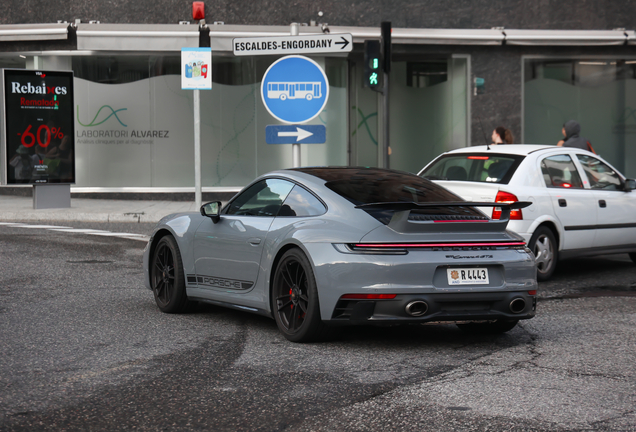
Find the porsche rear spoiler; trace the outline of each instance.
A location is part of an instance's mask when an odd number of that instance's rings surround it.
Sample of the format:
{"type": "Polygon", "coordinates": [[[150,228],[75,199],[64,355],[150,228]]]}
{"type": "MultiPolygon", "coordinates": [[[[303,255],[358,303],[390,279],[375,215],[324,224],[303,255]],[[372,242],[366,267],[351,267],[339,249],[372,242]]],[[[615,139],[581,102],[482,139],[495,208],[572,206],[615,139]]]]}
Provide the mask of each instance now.
{"type": "Polygon", "coordinates": [[[406,202],[385,202],[362,204],[354,207],[365,210],[393,210],[394,214],[387,226],[397,232],[404,233],[429,232],[450,232],[491,231],[495,232],[505,230],[509,220],[511,210],[521,209],[529,206],[533,203],[526,201],[519,201],[511,203],[476,202],[457,201],[459,202],[430,202],[426,203],[406,202]],[[439,208],[441,207],[494,207],[501,208],[501,216],[499,220],[485,219],[474,220],[464,219],[451,220],[445,219],[422,221],[409,221],[409,215],[412,210],[432,208],[439,208]]]}

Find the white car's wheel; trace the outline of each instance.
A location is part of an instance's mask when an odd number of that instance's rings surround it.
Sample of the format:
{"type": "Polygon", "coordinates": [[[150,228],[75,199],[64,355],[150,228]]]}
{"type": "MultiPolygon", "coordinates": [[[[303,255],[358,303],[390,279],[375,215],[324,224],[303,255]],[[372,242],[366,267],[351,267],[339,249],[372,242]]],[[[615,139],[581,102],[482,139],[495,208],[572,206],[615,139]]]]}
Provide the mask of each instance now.
{"type": "Polygon", "coordinates": [[[529,243],[529,248],[534,252],[537,269],[537,281],[546,281],[551,277],[556,267],[557,259],[557,246],[553,231],[543,225],[535,231],[529,243]]]}

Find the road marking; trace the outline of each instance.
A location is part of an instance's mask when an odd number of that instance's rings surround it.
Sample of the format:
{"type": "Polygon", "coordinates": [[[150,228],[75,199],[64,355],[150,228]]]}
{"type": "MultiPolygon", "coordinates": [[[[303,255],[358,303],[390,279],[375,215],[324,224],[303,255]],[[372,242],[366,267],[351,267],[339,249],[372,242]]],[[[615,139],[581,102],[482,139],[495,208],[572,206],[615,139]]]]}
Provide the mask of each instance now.
{"type": "Polygon", "coordinates": [[[21,223],[0,222],[0,225],[15,228],[44,229],[51,231],[93,235],[113,237],[137,240],[147,242],[150,237],[146,235],[133,233],[113,232],[103,230],[89,229],[82,229],[62,226],[44,225],[33,225],[21,223]]]}
{"type": "Polygon", "coordinates": [[[66,232],[87,233],[88,233],[109,232],[107,231],[91,229],[77,229],[69,227],[56,227],[53,229],[49,229],[52,231],[66,232]]]}

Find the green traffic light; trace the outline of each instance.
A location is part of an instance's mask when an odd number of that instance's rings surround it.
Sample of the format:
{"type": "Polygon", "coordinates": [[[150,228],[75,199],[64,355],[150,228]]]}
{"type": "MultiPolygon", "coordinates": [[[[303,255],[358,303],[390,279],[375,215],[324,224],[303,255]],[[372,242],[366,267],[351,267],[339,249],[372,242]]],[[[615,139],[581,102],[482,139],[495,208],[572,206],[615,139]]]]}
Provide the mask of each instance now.
{"type": "Polygon", "coordinates": [[[377,69],[379,66],[379,60],[378,58],[374,58],[372,61],[372,67],[373,69],[377,69]]]}
{"type": "Polygon", "coordinates": [[[378,85],[378,77],[377,73],[373,72],[369,77],[369,84],[372,85],[378,85]]]}

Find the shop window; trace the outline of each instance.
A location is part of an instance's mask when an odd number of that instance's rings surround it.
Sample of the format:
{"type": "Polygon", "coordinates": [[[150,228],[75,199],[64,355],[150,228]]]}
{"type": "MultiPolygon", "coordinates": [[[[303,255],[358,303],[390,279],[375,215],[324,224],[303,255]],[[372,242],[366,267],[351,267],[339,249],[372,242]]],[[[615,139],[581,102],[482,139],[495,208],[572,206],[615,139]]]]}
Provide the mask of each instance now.
{"type": "Polygon", "coordinates": [[[524,122],[523,126],[524,142],[530,144],[555,144],[564,137],[560,132],[565,122],[575,119],[581,126],[580,135],[588,140],[599,154],[627,176],[633,176],[636,171],[636,64],[636,58],[593,58],[550,59],[529,58],[524,60],[524,122]]]}
{"type": "MultiPolygon", "coordinates": [[[[227,85],[243,85],[254,84],[260,82],[260,76],[255,70],[255,64],[261,63],[259,61],[249,57],[238,57],[222,55],[215,55],[213,52],[212,69],[212,82],[227,85]]],[[[266,69],[262,70],[264,75],[266,69]]]]}
{"type": "Polygon", "coordinates": [[[525,66],[525,80],[526,82],[538,79],[551,79],[574,85],[586,87],[598,87],[622,79],[636,79],[636,61],[616,59],[605,60],[591,59],[573,59],[571,60],[534,60],[526,61],[525,66]]]}
{"type": "Polygon", "coordinates": [[[571,84],[573,84],[575,79],[574,66],[574,62],[570,61],[528,61],[526,65],[525,81],[544,78],[545,79],[551,79],[571,84]]]}
{"type": "Polygon", "coordinates": [[[448,65],[446,60],[440,61],[414,62],[407,62],[407,86],[411,87],[420,88],[430,87],[439,84],[448,80],[448,65]]]}
{"type": "Polygon", "coordinates": [[[4,56],[0,57],[0,68],[7,68],[22,69],[26,68],[27,64],[27,57],[22,57],[15,55],[10,56],[4,56]]]}
{"type": "Polygon", "coordinates": [[[76,78],[80,78],[97,83],[108,84],[121,84],[133,82],[156,76],[171,75],[180,75],[180,56],[175,55],[173,56],[76,56],[72,57],[72,67],[76,78]]]}

